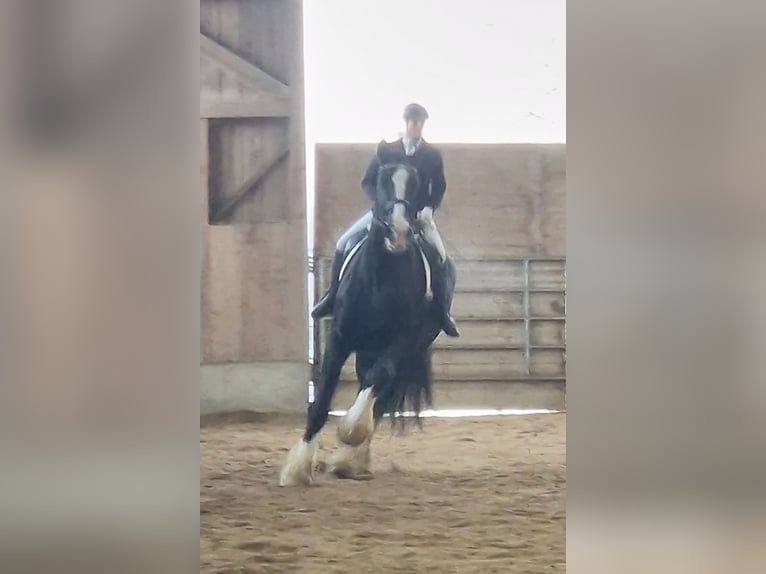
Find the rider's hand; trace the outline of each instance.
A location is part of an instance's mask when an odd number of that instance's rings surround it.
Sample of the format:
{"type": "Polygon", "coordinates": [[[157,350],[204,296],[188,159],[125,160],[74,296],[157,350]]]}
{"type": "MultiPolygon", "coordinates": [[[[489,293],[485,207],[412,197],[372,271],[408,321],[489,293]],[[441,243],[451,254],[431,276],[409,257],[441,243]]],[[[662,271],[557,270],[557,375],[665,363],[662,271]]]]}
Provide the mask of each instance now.
{"type": "Polygon", "coordinates": [[[432,222],[433,218],[433,208],[428,206],[422,209],[418,214],[418,219],[424,223],[428,223],[432,222]]]}

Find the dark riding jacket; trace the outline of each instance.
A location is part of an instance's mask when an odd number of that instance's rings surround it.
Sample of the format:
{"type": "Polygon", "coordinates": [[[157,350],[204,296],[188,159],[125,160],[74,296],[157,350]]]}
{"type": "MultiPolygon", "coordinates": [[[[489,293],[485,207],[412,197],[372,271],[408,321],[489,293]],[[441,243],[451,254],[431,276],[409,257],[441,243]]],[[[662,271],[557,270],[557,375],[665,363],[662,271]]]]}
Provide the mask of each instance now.
{"type": "MultiPolygon", "coordinates": [[[[413,155],[408,157],[405,153],[403,143],[401,138],[393,142],[381,144],[386,148],[386,156],[391,158],[395,162],[412,166],[417,170],[420,181],[420,186],[417,198],[413,205],[416,211],[420,211],[425,207],[432,207],[434,211],[439,207],[445,194],[446,186],[442,156],[438,149],[423,140],[413,155]]],[[[381,166],[377,154],[372,159],[362,179],[361,186],[366,195],[374,202],[376,198],[378,173],[381,166]]]]}

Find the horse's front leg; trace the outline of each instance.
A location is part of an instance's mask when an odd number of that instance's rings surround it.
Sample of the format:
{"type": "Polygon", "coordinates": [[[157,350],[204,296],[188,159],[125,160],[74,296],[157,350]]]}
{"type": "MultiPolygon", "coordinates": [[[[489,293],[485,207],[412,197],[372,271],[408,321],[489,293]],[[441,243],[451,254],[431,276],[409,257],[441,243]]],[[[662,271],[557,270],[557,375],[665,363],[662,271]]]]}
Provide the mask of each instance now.
{"type": "Polygon", "coordinates": [[[409,339],[403,339],[387,348],[366,372],[361,381],[362,390],[360,390],[354,403],[342,419],[338,427],[338,437],[340,441],[352,447],[356,447],[366,442],[372,435],[376,426],[375,405],[381,390],[396,376],[396,367],[403,354],[412,343],[409,339]]]}
{"type": "Polygon", "coordinates": [[[339,336],[333,335],[330,340],[323,356],[320,377],[316,385],[315,398],[308,412],[306,429],[303,438],[296,443],[289,453],[280,474],[280,486],[309,485],[313,480],[313,470],[318,449],[317,436],[328,419],[331,402],[340,377],[341,370],[351,351],[342,344],[339,336]]]}
{"type": "Polygon", "coordinates": [[[357,443],[360,439],[360,435],[368,435],[366,439],[357,446],[350,446],[344,443],[327,459],[327,471],[340,478],[359,479],[372,478],[371,442],[378,419],[374,419],[372,432],[369,428],[369,409],[364,405],[371,400],[369,395],[363,395],[360,399],[359,394],[365,391],[364,384],[367,374],[374,364],[375,359],[368,354],[357,351],[356,358],[356,371],[360,386],[357,399],[349,411],[340,421],[338,427],[338,434],[341,441],[357,443]],[[354,425],[351,421],[355,418],[363,423],[354,425]]]}

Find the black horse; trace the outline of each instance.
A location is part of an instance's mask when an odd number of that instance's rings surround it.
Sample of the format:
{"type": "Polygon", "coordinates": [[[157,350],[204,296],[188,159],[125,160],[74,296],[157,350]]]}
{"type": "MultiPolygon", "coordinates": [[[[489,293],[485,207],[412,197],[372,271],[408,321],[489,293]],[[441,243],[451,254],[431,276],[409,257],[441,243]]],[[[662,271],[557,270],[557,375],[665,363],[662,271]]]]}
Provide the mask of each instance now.
{"type": "MultiPolygon", "coordinates": [[[[387,163],[379,147],[380,169],[372,222],[367,237],[355,246],[345,264],[337,293],[329,339],[322,358],[321,373],[316,385],[315,400],[309,409],[304,437],[290,451],[280,476],[280,485],[311,484],[317,449],[316,436],[326,423],[332,399],[344,364],[351,353],[356,352],[356,370],[361,388],[354,404],[339,424],[338,437],[345,446],[331,457],[328,469],[340,477],[357,477],[369,474],[370,460],[369,445],[376,426],[386,412],[394,417],[410,409],[417,414],[431,403],[431,345],[441,331],[441,322],[430,291],[432,285],[442,285],[441,281],[431,281],[431,272],[442,266],[428,264],[426,259],[435,261],[438,256],[417,234],[417,215],[409,206],[418,189],[418,173],[409,166],[387,163]]],[[[449,276],[448,286],[451,294],[455,279],[455,264],[449,259],[443,269],[449,276]]]]}

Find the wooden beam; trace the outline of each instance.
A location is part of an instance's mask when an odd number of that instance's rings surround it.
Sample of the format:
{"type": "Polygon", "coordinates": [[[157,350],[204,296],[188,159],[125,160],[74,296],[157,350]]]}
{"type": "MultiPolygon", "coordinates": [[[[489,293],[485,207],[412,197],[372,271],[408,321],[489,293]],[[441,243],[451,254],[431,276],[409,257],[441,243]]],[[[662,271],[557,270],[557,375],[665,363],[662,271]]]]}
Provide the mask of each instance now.
{"type": "Polygon", "coordinates": [[[260,92],[290,98],[290,88],[261,69],[218,43],[204,34],[200,32],[200,48],[201,52],[229,70],[235,73],[238,79],[250,85],[260,92]]]}
{"type": "Polygon", "coordinates": [[[200,96],[200,118],[210,119],[227,118],[283,117],[290,117],[290,100],[280,96],[268,96],[262,98],[254,99],[231,99],[200,96]]]}
{"type": "Polygon", "coordinates": [[[234,212],[239,204],[254,192],[262,181],[274,170],[287,155],[289,151],[289,146],[283,145],[273,161],[261,165],[259,169],[246,181],[242,184],[230,198],[226,198],[220,201],[213,209],[211,215],[211,223],[221,223],[227,220],[234,212]]]}

